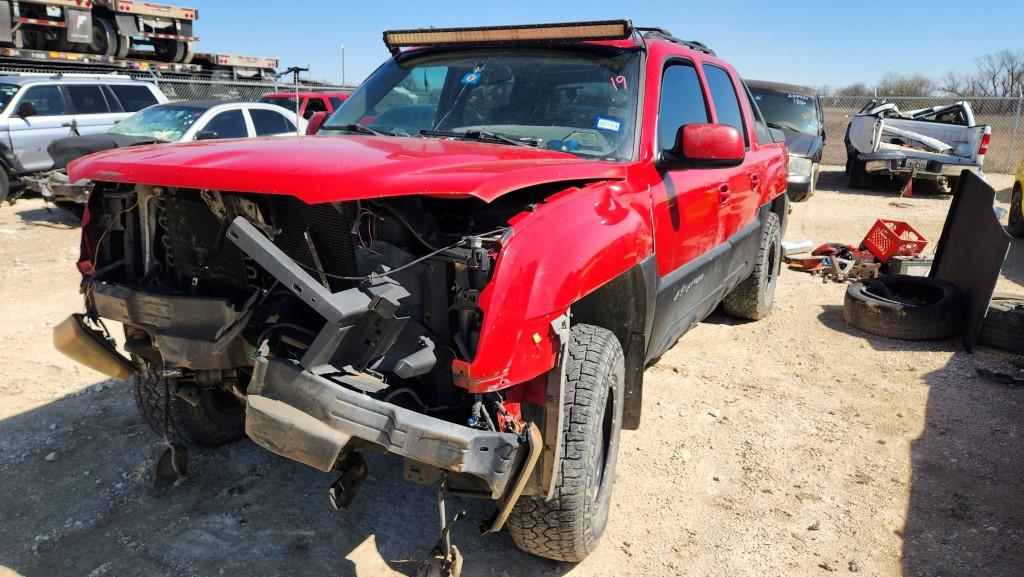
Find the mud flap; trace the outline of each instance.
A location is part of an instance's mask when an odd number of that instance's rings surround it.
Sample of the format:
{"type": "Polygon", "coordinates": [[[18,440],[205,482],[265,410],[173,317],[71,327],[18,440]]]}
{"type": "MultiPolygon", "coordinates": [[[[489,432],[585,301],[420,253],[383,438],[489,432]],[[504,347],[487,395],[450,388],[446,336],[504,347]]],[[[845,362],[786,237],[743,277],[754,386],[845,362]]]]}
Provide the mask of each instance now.
{"type": "Polygon", "coordinates": [[[0,42],[9,44],[13,42],[12,22],[10,2],[7,0],[0,0],[0,42]]]}
{"type": "Polygon", "coordinates": [[[92,40],[92,15],[91,10],[82,10],[67,8],[65,11],[65,18],[67,41],[75,43],[84,43],[89,44],[92,40]]]}

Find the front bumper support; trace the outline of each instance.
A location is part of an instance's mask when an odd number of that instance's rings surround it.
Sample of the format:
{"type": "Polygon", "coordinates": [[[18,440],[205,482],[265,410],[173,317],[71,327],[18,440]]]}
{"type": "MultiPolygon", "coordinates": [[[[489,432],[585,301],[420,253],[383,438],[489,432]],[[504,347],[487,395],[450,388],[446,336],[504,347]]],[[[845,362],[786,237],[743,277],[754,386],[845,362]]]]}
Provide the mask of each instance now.
{"type": "Polygon", "coordinates": [[[520,437],[514,434],[472,429],[383,402],[337,384],[302,368],[298,363],[275,357],[264,357],[257,360],[252,381],[249,385],[246,430],[249,437],[268,450],[324,471],[331,471],[344,447],[353,439],[360,439],[392,453],[439,468],[476,477],[486,483],[493,499],[497,499],[503,494],[513,472],[521,444],[520,437]]]}

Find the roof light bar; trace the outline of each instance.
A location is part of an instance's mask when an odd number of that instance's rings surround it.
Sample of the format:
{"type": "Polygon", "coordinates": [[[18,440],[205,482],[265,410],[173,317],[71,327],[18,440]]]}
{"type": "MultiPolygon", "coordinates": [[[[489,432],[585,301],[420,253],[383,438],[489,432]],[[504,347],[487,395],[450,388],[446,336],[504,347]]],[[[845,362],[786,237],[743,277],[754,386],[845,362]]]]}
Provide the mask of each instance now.
{"type": "Polygon", "coordinates": [[[627,39],[633,34],[633,28],[630,20],[611,20],[586,22],[464,28],[398,30],[384,31],[384,42],[392,54],[399,54],[401,47],[471,44],[542,42],[627,39]]]}

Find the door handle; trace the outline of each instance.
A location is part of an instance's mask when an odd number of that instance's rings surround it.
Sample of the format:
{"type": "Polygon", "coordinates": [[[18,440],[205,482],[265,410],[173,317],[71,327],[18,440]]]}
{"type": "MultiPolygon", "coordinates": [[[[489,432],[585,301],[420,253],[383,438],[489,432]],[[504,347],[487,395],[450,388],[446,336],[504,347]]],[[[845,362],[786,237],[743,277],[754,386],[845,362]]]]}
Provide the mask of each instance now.
{"type": "Polygon", "coordinates": [[[722,184],[718,186],[718,191],[719,199],[721,204],[726,204],[730,201],[731,197],[731,190],[728,184],[722,184]]]}

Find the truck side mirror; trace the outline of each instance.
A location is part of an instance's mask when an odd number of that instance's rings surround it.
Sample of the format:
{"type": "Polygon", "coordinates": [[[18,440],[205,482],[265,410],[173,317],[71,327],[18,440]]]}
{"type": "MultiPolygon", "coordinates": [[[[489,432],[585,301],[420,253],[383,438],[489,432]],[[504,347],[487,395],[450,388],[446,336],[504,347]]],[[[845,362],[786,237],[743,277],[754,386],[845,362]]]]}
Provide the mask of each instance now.
{"type": "Polygon", "coordinates": [[[38,110],[34,103],[29,101],[25,101],[20,104],[17,111],[17,115],[22,118],[26,118],[38,115],[38,110]]]}
{"type": "Polygon", "coordinates": [[[328,113],[323,111],[315,113],[308,121],[305,133],[307,135],[313,135],[317,133],[328,117],[328,113]]]}
{"type": "Polygon", "coordinates": [[[214,140],[219,138],[219,134],[214,131],[200,131],[195,137],[196,141],[210,140],[214,140]]]}
{"type": "Polygon", "coordinates": [[[719,124],[690,124],[680,127],[677,133],[676,145],[671,150],[664,152],[658,160],[658,168],[681,168],[685,167],[706,168],[738,166],[745,159],[745,145],[742,136],[736,128],[719,124]]]}

